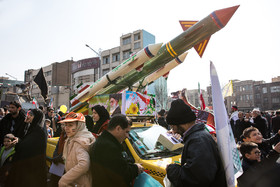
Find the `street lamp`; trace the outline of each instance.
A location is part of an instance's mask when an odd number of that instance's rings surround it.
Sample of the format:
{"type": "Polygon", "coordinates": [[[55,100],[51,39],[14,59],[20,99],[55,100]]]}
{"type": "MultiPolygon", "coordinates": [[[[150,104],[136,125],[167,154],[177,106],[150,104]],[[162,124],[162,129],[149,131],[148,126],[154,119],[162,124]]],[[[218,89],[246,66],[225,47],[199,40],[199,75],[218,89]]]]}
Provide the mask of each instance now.
{"type": "Polygon", "coordinates": [[[89,48],[98,56],[100,61],[99,60],[98,74],[98,80],[100,78],[101,66],[101,55],[88,45],[86,43],[85,46],[89,48]]]}

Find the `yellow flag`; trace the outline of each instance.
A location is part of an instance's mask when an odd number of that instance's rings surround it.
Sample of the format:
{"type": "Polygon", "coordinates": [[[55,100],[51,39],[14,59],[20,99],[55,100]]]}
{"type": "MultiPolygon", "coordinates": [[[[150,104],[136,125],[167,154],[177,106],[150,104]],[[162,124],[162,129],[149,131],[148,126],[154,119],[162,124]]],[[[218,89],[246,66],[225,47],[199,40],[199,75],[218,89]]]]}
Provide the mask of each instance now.
{"type": "Polygon", "coordinates": [[[232,80],[229,80],[231,81],[222,88],[222,92],[223,98],[230,96],[232,96],[233,92],[233,89],[232,80]]]}

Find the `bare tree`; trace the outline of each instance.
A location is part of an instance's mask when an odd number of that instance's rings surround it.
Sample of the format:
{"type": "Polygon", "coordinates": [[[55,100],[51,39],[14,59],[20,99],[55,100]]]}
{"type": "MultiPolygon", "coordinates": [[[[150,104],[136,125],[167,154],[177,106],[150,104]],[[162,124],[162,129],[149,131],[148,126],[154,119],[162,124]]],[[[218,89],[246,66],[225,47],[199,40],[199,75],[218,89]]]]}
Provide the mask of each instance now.
{"type": "Polygon", "coordinates": [[[155,90],[156,106],[156,110],[159,111],[161,109],[165,109],[166,111],[167,107],[168,94],[167,91],[167,80],[165,78],[161,77],[154,82],[155,84],[155,90]]]}

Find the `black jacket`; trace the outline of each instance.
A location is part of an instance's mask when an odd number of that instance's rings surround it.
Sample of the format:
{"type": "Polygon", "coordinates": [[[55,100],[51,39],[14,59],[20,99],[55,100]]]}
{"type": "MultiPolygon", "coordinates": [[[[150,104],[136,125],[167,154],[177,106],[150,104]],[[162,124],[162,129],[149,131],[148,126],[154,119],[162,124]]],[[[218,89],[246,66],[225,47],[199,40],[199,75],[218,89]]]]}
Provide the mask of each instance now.
{"type": "Polygon", "coordinates": [[[266,119],[259,115],[255,118],[254,117],[254,121],[253,126],[255,127],[260,131],[264,138],[265,138],[269,137],[267,136],[268,130],[267,123],[266,119]]]}
{"type": "Polygon", "coordinates": [[[25,114],[23,110],[20,110],[19,115],[15,118],[13,118],[11,113],[8,113],[0,122],[0,144],[4,143],[3,142],[4,136],[9,133],[11,133],[15,136],[21,139],[24,137],[25,133],[25,131],[26,123],[24,122],[25,118],[25,114]],[[15,122],[14,129],[15,130],[11,131],[12,123],[13,119],[15,122]]]}
{"type": "Polygon", "coordinates": [[[8,178],[8,182],[7,186],[14,187],[20,186],[23,187],[45,187],[47,183],[46,182],[47,178],[46,169],[46,151],[47,137],[47,133],[44,127],[44,119],[42,111],[38,109],[31,110],[36,114],[26,134],[23,139],[16,144],[15,149],[15,154],[13,158],[13,164],[12,168],[11,173],[8,178]]]}
{"type": "Polygon", "coordinates": [[[227,187],[226,181],[225,174],[220,156],[218,150],[217,146],[215,142],[211,136],[205,129],[204,124],[196,124],[190,129],[184,137],[184,146],[182,155],[181,160],[181,165],[175,164],[170,164],[167,168],[167,177],[175,187],[183,187],[187,186],[196,187],[227,187]]]}
{"type": "Polygon", "coordinates": [[[242,118],[241,122],[239,118],[236,122],[234,133],[234,137],[238,140],[236,141],[242,141],[241,136],[242,135],[244,130],[249,127],[253,125],[252,124],[250,121],[246,121],[243,119],[242,118]]]}
{"type": "Polygon", "coordinates": [[[274,133],[277,133],[280,128],[280,116],[278,115],[272,118],[272,129],[274,133]]]}
{"type": "Polygon", "coordinates": [[[158,124],[163,127],[167,129],[169,129],[168,125],[164,117],[159,117],[158,120],[158,124]]]}
{"type": "Polygon", "coordinates": [[[275,151],[272,148],[273,145],[277,144],[280,140],[280,135],[278,133],[276,134],[272,137],[268,139],[263,139],[262,143],[260,144],[258,144],[258,148],[259,148],[261,152],[261,156],[262,160],[266,159],[270,157],[277,157],[277,154],[279,158],[279,154],[275,151]]]}
{"type": "Polygon", "coordinates": [[[90,151],[91,166],[92,180],[92,186],[97,187],[101,187],[120,186],[118,187],[126,186],[130,186],[131,181],[138,175],[138,167],[134,164],[128,163],[126,159],[124,158],[122,150],[122,146],[112,134],[105,130],[101,135],[96,141],[90,151]]]}
{"type": "Polygon", "coordinates": [[[271,155],[268,159],[262,160],[259,162],[246,159],[248,158],[243,158],[242,162],[243,174],[237,179],[238,183],[238,187],[275,187],[280,185],[279,175],[280,171],[280,165],[275,162],[279,157],[279,153],[278,156],[276,152],[275,153],[273,157],[271,155]]]}

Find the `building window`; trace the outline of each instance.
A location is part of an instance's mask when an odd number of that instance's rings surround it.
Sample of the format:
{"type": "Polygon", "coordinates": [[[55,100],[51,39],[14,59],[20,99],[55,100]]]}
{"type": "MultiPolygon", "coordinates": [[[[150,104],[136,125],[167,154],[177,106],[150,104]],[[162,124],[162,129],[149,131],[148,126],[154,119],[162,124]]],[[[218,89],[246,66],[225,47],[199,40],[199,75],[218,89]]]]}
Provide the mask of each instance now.
{"type": "Polygon", "coordinates": [[[141,47],[141,43],[140,42],[136,42],[135,44],[134,42],[134,49],[139,49],[141,47]]]}
{"type": "Polygon", "coordinates": [[[267,93],[267,87],[263,87],[262,90],[264,94],[267,93]]]}
{"type": "Polygon", "coordinates": [[[275,98],[276,97],[272,98],[272,103],[279,103],[280,102],[280,98],[279,97],[275,98]]]}
{"type": "Polygon", "coordinates": [[[256,95],[256,99],[260,99],[261,97],[259,93],[257,94],[256,95]]]}
{"type": "Polygon", "coordinates": [[[250,100],[253,100],[253,96],[254,95],[250,94],[250,100]]]}
{"type": "Polygon", "coordinates": [[[263,98],[264,104],[268,103],[268,98],[266,97],[263,98]]]}
{"type": "Polygon", "coordinates": [[[120,60],[120,53],[116,53],[112,55],[112,62],[115,62],[120,60]]]}
{"type": "Polygon", "coordinates": [[[131,43],[131,37],[130,36],[128,37],[123,39],[123,45],[126,45],[131,43]]]}
{"type": "Polygon", "coordinates": [[[251,90],[251,85],[245,85],[245,90],[247,91],[251,90]]]}
{"type": "Polygon", "coordinates": [[[86,76],[82,76],[78,77],[78,82],[81,83],[79,82],[87,83],[85,82],[90,82],[90,75],[84,75],[86,76]]]}
{"type": "Polygon", "coordinates": [[[51,71],[47,71],[46,73],[45,71],[45,77],[50,76],[51,75],[51,71]]]}
{"type": "Polygon", "coordinates": [[[123,60],[128,59],[130,57],[131,51],[129,50],[127,51],[123,51],[123,60]]]}
{"type": "Polygon", "coordinates": [[[280,86],[273,86],[270,88],[271,92],[271,93],[280,92],[280,86]]]}
{"type": "Polygon", "coordinates": [[[236,86],[236,91],[239,91],[240,87],[239,89],[239,86],[236,86]]]}
{"type": "Polygon", "coordinates": [[[260,90],[260,86],[255,86],[255,90],[260,90]]]}
{"type": "Polygon", "coordinates": [[[136,33],[138,34],[134,34],[134,41],[140,40],[140,33],[136,33]]]}
{"type": "Polygon", "coordinates": [[[109,64],[110,62],[110,56],[104,56],[103,59],[103,64],[109,64]]]}
{"type": "Polygon", "coordinates": [[[109,72],[109,68],[105,69],[103,69],[102,74],[103,76],[109,72]]]}

